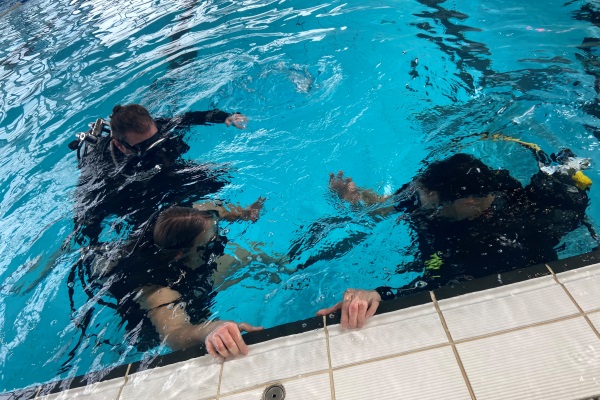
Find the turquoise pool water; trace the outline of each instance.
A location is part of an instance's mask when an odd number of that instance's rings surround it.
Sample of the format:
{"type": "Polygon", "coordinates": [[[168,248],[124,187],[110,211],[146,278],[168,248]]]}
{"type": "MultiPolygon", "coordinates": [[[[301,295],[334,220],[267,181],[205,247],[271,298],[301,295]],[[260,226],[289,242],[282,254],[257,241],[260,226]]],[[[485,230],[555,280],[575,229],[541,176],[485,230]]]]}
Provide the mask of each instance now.
{"type": "MultiPolygon", "coordinates": [[[[327,191],[328,173],[342,169],[364,186],[389,194],[411,178],[427,162],[462,150],[476,155],[492,166],[508,168],[515,177],[526,183],[536,168],[530,153],[513,143],[480,141],[474,133],[494,130],[539,145],[549,153],[565,146],[594,162],[587,174],[596,184],[590,191],[589,221],[598,231],[600,218],[598,202],[600,118],[597,49],[599,10],[592,1],[546,2],[488,1],[461,2],[443,1],[330,2],[304,1],[64,1],[30,0],[19,6],[7,1],[0,6],[0,250],[0,342],[0,389],[9,390],[57,378],[66,378],[148,356],[123,344],[124,330],[115,329],[119,317],[91,301],[79,290],[75,290],[76,313],[71,314],[66,276],[79,254],[76,248],[60,256],[47,275],[40,268],[71,232],[73,195],[78,175],[76,156],[66,144],[98,117],[107,117],[115,103],[142,103],[158,116],[217,107],[246,114],[251,121],[245,131],[219,126],[197,127],[189,134],[189,159],[228,165],[232,179],[219,197],[248,205],[262,195],[268,199],[258,223],[225,226],[229,238],[247,248],[257,247],[270,254],[285,254],[314,221],[329,221],[316,246],[303,249],[300,262],[358,234],[367,238],[326,260],[293,273],[262,265],[236,272],[225,280],[212,309],[214,315],[268,327],[312,316],[317,309],[333,304],[346,287],[400,286],[416,276],[395,273],[396,267],[409,259],[412,240],[406,226],[393,218],[376,221],[340,205],[327,191]],[[90,306],[94,308],[85,335],[74,325],[90,306]]],[[[558,250],[561,258],[589,251],[598,245],[584,227],[566,237],[558,250]]],[[[151,354],[168,351],[157,347],[151,354]]]]}

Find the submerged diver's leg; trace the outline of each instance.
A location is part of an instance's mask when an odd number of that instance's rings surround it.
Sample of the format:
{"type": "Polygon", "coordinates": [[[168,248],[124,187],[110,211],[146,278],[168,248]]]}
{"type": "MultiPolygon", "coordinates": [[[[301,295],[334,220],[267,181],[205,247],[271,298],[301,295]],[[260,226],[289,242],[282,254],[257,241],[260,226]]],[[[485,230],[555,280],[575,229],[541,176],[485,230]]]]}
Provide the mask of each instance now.
{"type": "Polygon", "coordinates": [[[224,254],[215,259],[216,267],[212,275],[213,287],[218,291],[222,291],[235,284],[247,278],[258,269],[258,273],[262,275],[268,274],[270,282],[280,283],[281,279],[277,274],[282,272],[287,273],[291,273],[295,271],[288,269],[289,265],[289,260],[286,255],[282,256],[273,256],[262,252],[259,247],[259,244],[254,244],[252,251],[248,251],[237,244],[229,243],[235,247],[234,255],[224,254]],[[242,271],[242,275],[237,273],[243,268],[251,265],[256,262],[255,266],[246,271],[242,271]]]}
{"type": "Polygon", "coordinates": [[[328,261],[337,258],[346,253],[366,239],[368,236],[367,232],[354,230],[350,232],[346,229],[343,231],[349,235],[335,242],[322,246],[318,250],[320,242],[324,242],[331,238],[330,232],[335,231],[339,228],[344,228],[355,220],[350,217],[325,217],[311,223],[306,232],[300,233],[299,238],[293,241],[289,249],[288,254],[290,262],[298,261],[295,269],[304,269],[319,261],[328,261]],[[304,256],[307,250],[318,249],[314,255],[304,256]]]}

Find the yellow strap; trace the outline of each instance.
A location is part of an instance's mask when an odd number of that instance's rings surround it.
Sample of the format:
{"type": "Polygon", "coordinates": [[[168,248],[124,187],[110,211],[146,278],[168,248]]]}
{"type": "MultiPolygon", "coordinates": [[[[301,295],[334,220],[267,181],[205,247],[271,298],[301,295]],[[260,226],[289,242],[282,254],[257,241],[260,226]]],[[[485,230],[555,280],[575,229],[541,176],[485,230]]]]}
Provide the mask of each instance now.
{"type": "Polygon", "coordinates": [[[521,145],[529,148],[535,151],[541,151],[541,149],[539,145],[532,143],[513,138],[500,133],[496,133],[491,135],[487,134],[483,137],[485,138],[489,138],[493,140],[498,140],[509,141],[517,143],[521,145]]]}
{"type": "MultiPolygon", "coordinates": [[[[484,133],[482,137],[483,139],[487,139],[509,141],[517,143],[532,150],[536,152],[541,152],[541,148],[536,144],[522,141],[518,139],[513,138],[500,133],[490,134],[484,133]]],[[[587,190],[592,184],[591,179],[585,175],[582,171],[578,171],[572,175],[571,178],[574,182],[576,187],[581,190],[587,190]]]]}

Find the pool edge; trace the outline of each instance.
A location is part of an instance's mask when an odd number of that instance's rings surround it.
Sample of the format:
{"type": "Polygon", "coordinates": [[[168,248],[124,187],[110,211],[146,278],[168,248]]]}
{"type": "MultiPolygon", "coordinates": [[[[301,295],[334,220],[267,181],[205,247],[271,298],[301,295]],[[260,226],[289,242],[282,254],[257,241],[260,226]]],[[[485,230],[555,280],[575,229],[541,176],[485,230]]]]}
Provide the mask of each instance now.
{"type": "MultiPolygon", "coordinates": [[[[0,400],[34,399],[38,396],[42,396],[59,393],[64,391],[123,377],[135,373],[190,360],[207,354],[204,348],[200,346],[173,352],[168,354],[85,374],[79,376],[14,390],[9,392],[0,393],[0,400]]],[[[600,249],[584,254],[503,273],[490,275],[485,277],[439,288],[432,291],[437,300],[441,300],[525,281],[549,275],[573,270],[600,262],[600,249]]],[[[248,333],[244,335],[245,342],[250,345],[264,342],[278,338],[306,332],[325,327],[323,317],[316,316],[306,319],[280,325],[257,332],[248,333]]],[[[429,291],[422,291],[380,303],[377,314],[381,314],[396,311],[431,302],[431,296],[429,291]]],[[[327,325],[335,325],[340,323],[340,314],[336,313],[326,316],[327,325]]]]}

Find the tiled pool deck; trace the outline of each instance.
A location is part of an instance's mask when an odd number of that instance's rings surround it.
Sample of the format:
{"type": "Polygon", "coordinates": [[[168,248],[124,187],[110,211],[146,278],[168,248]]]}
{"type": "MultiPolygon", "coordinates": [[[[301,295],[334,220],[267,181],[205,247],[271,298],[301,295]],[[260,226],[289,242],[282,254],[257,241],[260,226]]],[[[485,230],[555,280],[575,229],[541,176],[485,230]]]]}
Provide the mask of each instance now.
{"type": "MultiPolygon", "coordinates": [[[[267,387],[276,382],[283,387],[286,399],[350,400],[384,399],[499,399],[583,400],[600,399],[600,251],[581,256],[490,277],[382,303],[379,312],[363,330],[341,331],[338,315],[311,319],[245,335],[251,345],[248,357],[221,362],[203,354],[200,349],[182,351],[148,361],[118,367],[114,370],[1,395],[2,399],[147,399],[242,400],[263,399],[267,387]]],[[[273,392],[264,397],[273,400],[282,399],[280,393],[273,392]]]]}

